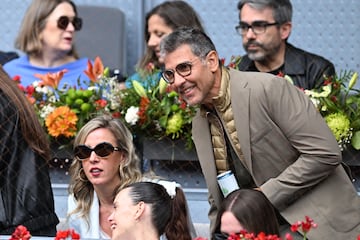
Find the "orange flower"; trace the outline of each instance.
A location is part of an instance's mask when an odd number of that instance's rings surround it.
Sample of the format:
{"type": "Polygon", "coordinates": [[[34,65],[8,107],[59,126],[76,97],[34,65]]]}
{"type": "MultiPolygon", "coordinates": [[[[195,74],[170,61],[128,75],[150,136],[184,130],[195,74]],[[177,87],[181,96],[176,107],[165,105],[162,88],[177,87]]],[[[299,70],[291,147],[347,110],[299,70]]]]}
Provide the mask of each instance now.
{"type": "Polygon", "coordinates": [[[67,137],[71,137],[75,135],[77,130],[76,125],[78,118],[76,115],[76,113],[66,106],[62,106],[57,108],[54,111],[48,115],[45,120],[45,124],[47,128],[50,135],[54,137],[64,136],[67,137]]]}
{"type": "Polygon", "coordinates": [[[143,124],[146,120],[146,111],[149,105],[150,101],[150,99],[146,97],[141,97],[139,108],[139,110],[138,114],[140,121],[139,119],[140,124],[143,124]]]}
{"type": "Polygon", "coordinates": [[[69,70],[65,69],[55,73],[48,73],[43,75],[41,74],[35,74],[33,75],[43,81],[39,84],[45,86],[49,86],[55,89],[58,87],[60,81],[63,77],[63,75],[69,70]]]}
{"type": "Polygon", "coordinates": [[[104,66],[100,57],[96,57],[94,61],[94,65],[93,66],[90,60],[88,60],[88,68],[84,72],[89,78],[92,82],[97,82],[99,77],[101,77],[103,74],[104,70],[104,66]]]}

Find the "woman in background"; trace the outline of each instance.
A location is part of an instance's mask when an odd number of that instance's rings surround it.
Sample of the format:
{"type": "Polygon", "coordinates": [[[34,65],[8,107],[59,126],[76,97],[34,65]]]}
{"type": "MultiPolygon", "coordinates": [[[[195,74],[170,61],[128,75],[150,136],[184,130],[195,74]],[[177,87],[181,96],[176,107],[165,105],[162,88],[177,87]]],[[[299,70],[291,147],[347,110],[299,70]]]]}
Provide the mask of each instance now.
{"type": "Polygon", "coordinates": [[[125,188],[120,190],[116,196],[114,202],[114,208],[113,212],[108,219],[111,225],[113,240],[130,239],[140,239],[157,240],[165,233],[167,240],[190,240],[192,239],[189,233],[187,218],[182,210],[186,205],[185,197],[183,191],[175,185],[166,188],[159,184],[151,182],[139,182],[130,185],[125,188]]]}
{"type": "Polygon", "coordinates": [[[204,31],[200,18],[192,7],[187,3],[183,1],[166,1],[156,6],[146,15],[145,22],[145,27],[144,31],[146,44],[146,48],[144,56],[139,61],[136,67],[137,72],[126,80],[126,86],[130,88],[132,80],[137,80],[146,86],[150,83],[157,84],[161,76],[157,73],[151,76],[154,69],[161,69],[163,60],[159,59],[160,55],[160,42],[162,38],[180,27],[185,26],[196,28],[204,31]],[[150,76],[145,76],[149,74],[150,76]]]}
{"type": "MultiPolygon", "coordinates": [[[[81,30],[82,24],[82,19],[78,17],[76,6],[71,0],[33,0],[27,10],[23,19],[21,27],[14,46],[26,54],[7,63],[4,66],[5,71],[12,77],[16,75],[20,75],[22,85],[27,86],[40,79],[34,75],[39,74],[44,75],[48,73],[55,73],[65,69],[67,70],[59,86],[61,88],[66,84],[72,86],[77,85],[78,78],[86,83],[89,79],[83,72],[87,67],[88,58],[79,58],[74,46],[75,32],[81,30]]],[[[83,82],[81,86],[86,86],[83,82]]]]}
{"type": "Polygon", "coordinates": [[[279,227],[274,208],[270,202],[262,192],[254,189],[238,189],[229,194],[223,201],[218,213],[216,223],[216,232],[213,238],[217,240],[223,239],[227,239],[228,235],[235,233],[240,233],[240,231],[245,230],[249,233],[259,234],[260,232],[264,232],[267,236],[268,234],[280,236],[279,227]]]}

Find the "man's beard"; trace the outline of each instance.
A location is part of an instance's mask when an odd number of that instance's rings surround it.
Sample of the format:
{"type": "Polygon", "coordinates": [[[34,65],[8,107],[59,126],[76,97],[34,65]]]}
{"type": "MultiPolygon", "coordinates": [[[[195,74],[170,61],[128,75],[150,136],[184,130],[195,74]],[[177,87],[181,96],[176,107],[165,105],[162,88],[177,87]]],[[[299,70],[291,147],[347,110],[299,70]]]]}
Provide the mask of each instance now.
{"type": "Polygon", "coordinates": [[[263,62],[265,61],[278,52],[280,48],[280,42],[278,45],[274,44],[270,44],[267,46],[265,46],[265,45],[255,41],[248,41],[248,42],[244,44],[244,48],[246,51],[248,55],[249,59],[259,62],[263,62]],[[249,45],[254,45],[258,47],[260,49],[258,50],[252,51],[254,50],[248,50],[249,45]]]}

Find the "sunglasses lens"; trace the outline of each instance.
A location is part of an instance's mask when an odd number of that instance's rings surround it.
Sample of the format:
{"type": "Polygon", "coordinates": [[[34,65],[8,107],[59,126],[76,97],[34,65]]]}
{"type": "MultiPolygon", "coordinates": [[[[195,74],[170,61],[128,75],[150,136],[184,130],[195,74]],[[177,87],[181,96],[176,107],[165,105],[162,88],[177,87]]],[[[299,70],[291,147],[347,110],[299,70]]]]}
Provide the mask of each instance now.
{"type": "Polygon", "coordinates": [[[80,146],[75,147],[74,151],[74,155],[78,158],[82,160],[87,158],[90,157],[92,151],[93,150],[88,147],[83,145],[78,145],[80,146]]]}
{"type": "Polygon", "coordinates": [[[61,16],[58,20],[57,24],[59,29],[65,30],[67,27],[70,21],[70,19],[69,18],[65,16],[61,16]]]}
{"type": "Polygon", "coordinates": [[[75,17],[72,22],[72,24],[73,24],[76,31],[77,31],[81,30],[82,26],[82,19],[77,17],[75,17]]]}
{"type": "Polygon", "coordinates": [[[104,143],[97,144],[94,149],[92,149],[85,145],[79,145],[74,148],[74,155],[80,160],[84,160],[90,157],[92,151],[94,151],[98,157],[105,157],[111,154],[112,152],[120,150],[119,149],[114,147],[109,143],[104,142],[104,143]]]}
{"type": "Polygon", "coordinates": [[[114,151],[114,147],[111,144],[107,143],[101,143],[97,145],[94,149],[95,153],[100,157],[105,157],[109,155],[114,151]]]}
{"type": "MultiPolygon", "coordinates": [[[[66,16],[61,16],[58,20],[57,24],[59,29],[66,30],[67,27],[70,22],[70,18],[66,16]]],[[[78,31],[82,28],[82,19],[77,17],[75,17],[72,21],[71,23],[73,24],[75,30],[78,31]]]]}

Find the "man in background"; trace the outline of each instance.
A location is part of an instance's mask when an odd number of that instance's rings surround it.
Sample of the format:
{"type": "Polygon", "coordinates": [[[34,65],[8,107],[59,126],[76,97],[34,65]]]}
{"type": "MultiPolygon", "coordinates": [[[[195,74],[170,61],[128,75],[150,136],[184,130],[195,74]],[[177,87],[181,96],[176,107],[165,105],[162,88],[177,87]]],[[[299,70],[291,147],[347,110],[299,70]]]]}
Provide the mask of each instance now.
{"type": "Polygon", "coordinates": [[[324,77],[335,75],[335,70],[334,65],[326,59],[320,56],[305,51],[295,47],[287,42],[292,29],[292,3],[288,0],[240,0],[238,4],[239,16],[239,25],[235,27],[237,31],[242,37],[243,46],[247,54],[243,56],[238,66],[238,70],[248,71],[266,72],[281,76],[286,75],[290,77],[294,85],[304,89],[311,89],[321,87],[324,81],[324,77]]]}

